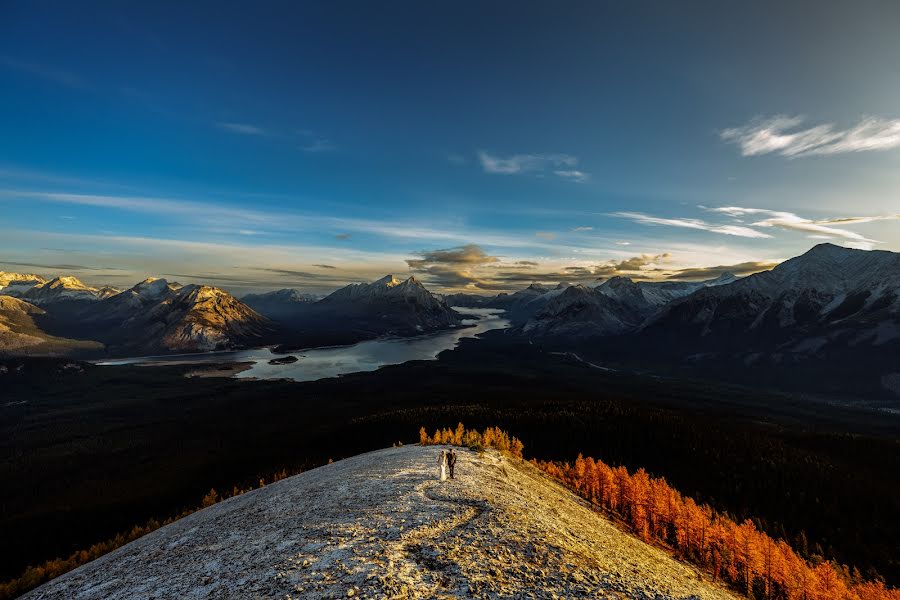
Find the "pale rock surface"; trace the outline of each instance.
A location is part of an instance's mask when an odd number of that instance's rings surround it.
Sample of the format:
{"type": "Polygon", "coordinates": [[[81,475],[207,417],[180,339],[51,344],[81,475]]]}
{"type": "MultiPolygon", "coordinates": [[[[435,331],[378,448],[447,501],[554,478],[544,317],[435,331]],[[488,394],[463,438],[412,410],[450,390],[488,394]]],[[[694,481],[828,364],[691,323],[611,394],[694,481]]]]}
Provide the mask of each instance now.
{"type": "Polygon", "coordinates": [[[307,472],[210,507],[159,530],[35,590],[26,597],[34,599],[167,598],[517,598],[703,599],[734,598],[731,593],[703,578],[697,570],[632,537],[527,463],[489,450],[482,454],[460,449],[456,481],[437,481],[439,447],[406,446],[361,455],[307,472]]]}

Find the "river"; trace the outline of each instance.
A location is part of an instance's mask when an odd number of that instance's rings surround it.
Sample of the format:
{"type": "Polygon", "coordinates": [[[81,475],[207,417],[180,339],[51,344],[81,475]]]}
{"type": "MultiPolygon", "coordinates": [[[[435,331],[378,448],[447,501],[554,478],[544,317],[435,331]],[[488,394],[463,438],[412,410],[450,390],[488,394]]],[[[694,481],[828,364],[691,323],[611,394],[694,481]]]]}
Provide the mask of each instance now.
{"type": "Polygon", "coordinates": [[[353,345],[315,348],[289,353],[298,358],[297,362],[286,364],[269,364],[270,360],[284,357],[289,354],[275,354],[269,347],[233,351],[140,357],[99,361],[98,365],[163,365],[227,363],[249,363],[249,367],[234,374],[239,378],[276,379],[290,379],[296,381],[309,381],[358,372],[374,371],[384,366],[398,364],[413,360],[435,360],[442,351],[455,348],[463,338],[472,338],[491,330],[507,328],[511,324],[503,316],[504,310],[454,307],[464,317],[463,324],[468,326],[414,337],[387,337],[360,342],[353,345]]]}

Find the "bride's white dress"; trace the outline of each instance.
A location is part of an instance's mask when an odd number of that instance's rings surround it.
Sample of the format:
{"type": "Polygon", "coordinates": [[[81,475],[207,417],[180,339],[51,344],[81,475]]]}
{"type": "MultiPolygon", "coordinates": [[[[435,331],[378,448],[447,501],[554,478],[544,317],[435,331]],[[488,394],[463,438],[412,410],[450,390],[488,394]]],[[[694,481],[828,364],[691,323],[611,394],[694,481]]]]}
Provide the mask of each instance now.
{"type": "Polygon", "coordinates": [[[447,478],[447,453],[442,451],[439,458],[440,472],[439,477],[441,481],[445,481],[447,478]]]}

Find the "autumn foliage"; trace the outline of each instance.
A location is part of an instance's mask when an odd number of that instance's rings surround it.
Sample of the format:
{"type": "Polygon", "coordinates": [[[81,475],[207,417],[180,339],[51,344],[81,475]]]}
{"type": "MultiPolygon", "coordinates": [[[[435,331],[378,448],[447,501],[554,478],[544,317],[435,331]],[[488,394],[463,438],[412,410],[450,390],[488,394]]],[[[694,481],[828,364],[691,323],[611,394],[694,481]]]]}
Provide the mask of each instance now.
{"type": "Polygon", "coordinates": [[[419,435],[419,444],[424,445],[436,445],[440,444],[449,445],[464,446],[475,449],[484,448],[492,448],[509,453],[522,459],[524,446],[521,441],[498,428],[487,428],[482,432],[472,429],[467,429],[460,422],[454,430],[448,428],[436,430],[433,435],[429,436],[425,428],[420,428],[419,435]]]}
{"type": "MultiPolygon", "coordinates": [[[[230,492],[220,493],[213,488],[203,497],[199,507],[185,510],[178,514],[162,520],[151,519],[142,525],[137,525],[128,531],[120,533],[110,539],[94,544],[88,548],[76,551],[67,557],[50,560],[36,566],[30,566],[17,578],[0,584],[0,600],[15,598],[44,583],[108,553],[163,526],[167,525],[196,511],[221,501],[254,490],[255,486],[241,488],[234,486],[230,492]]],[[[284,469],[271,475],[268,479],[270,484],[297,473],[284,469]]],[[[264,487],[267,483],[267,478],[259,478],[258,487],[264,487]]]]}
{"type": "Polygon", "coordinates": [[[775,540],[757,529],[750,519],[739,523],[705,505],[698,504],[671,487],[664,478],[650,477],[642,468],[632,473],[622,466],[612,467],[595,458],[579,456],[573,464],[532,460],[533,464],[597,507],[621,519],[641,539],[670,548],[678,558],[692,562],[709,572],[715,580],[723,580],[748,597],[791,600],[900,600],[900,590],[886,588],[883,583],[863,581],[846,567],[822,560],[814,564],[801,557],[783,540],[775,540]]]}
{"type": "MultiPolygon", "coordinates": [[[[780,600],[900,600],[900,590],[886,588],[881,581],[864,581],[857,572],[825,560],[807,561],[783,540],[775,540],[761,531],[749,520],[739,523],[703,504],[699,504],[672,488],[664,478],[651,478],[643,468],[631,473],[624,466],[611,467],[600,460],[579,455],[574,464],[533,460],[532,464],[573,491],[599,509],[623,522],[642,540],[668,548],[680,559],[693,563],[707,571],[716,580],[722,580],[747,597],[780,600]]],[[[461,422],[455,429],[440,429],[430,436],[423,426],[419,431],[421,445],[446,444],[474,447],[493,447],[522,458],[523,442],[496,427],[483,430],[467,430],[461,422]]]]}

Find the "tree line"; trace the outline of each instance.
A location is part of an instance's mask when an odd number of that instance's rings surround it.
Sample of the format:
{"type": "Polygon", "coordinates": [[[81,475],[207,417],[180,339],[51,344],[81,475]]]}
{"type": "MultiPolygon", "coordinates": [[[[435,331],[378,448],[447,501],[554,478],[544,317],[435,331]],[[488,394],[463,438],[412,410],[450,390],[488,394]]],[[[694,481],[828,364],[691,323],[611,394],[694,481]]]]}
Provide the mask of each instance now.
{"type": "MultiPolygon", "coordinates": [[[[601,460],[579,454],[574,463],[531,459],[533,465],[586,500],[594,507],[620,520],[640,539],[667,547],[679,559],[693,563],[711,575],[714,581],[722,580],[747,597],[771,600],[900,600],[900,590],[887,588],[882,581],[866,581],[857,570],[822,559],[810,561],[803,558],[783,539],[776,540],[758,529],[750,519],[738,523],[725,514],[680,493],[663,478],[651,477],[643,468],[632,472],[623,466],[612,467],[601,460]]],[[[483,430],[467,430],[461,422],[455,430],[441,428],[430,437],[423,426],[420,430],[420,444],[451,444],[476,448],[491,447],[522,458],[524,449],[521,441],[496,427],[483,430]]]]}

